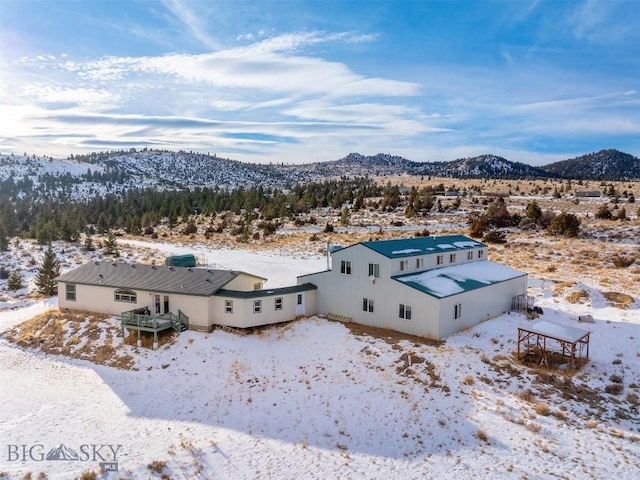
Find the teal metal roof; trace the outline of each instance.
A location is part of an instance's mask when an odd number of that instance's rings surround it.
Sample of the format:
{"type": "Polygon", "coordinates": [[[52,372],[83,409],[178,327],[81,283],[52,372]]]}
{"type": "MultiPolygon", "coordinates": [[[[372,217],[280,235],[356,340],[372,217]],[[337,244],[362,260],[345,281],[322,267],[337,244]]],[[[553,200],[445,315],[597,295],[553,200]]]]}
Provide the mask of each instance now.
{"type": "Polygon", "coordinates": [[[392,277],[393,279],[434,297],[439,298],[444,298],[521,277],[526,276],[526,273],[504,265],[485,260],[480,260],[457,265],[429,270],[424,272],[403,275],[392,277]]]}
{"type": "Polygon", "coordinates": [[[462,235],[448,235],[444,236],[416,237],[412,238],[362,242],[361,244],[383,255],[388,258],[400,258],[428,254],[434,254],[450,252],[472,248],[483,247],[487,245],[462,235]]]}

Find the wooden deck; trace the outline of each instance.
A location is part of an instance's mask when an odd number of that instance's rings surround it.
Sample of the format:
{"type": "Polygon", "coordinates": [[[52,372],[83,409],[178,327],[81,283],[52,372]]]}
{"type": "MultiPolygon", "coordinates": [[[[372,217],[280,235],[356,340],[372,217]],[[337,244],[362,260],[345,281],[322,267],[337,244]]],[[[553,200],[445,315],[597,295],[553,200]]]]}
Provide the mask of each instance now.
{"type": "Polygon", "coordinates": [[[138,309],[121,313],[121,327],[123,338],[126,334],[126,329],[138,331],[138,346],[141,346],[141,332],[150,332],[154,334],[154,350],[158,345],[158,333],[165,330],[173,328],[177,333],[189,329],[189,319],[183,312],[179,310],[177,315],[170,312],[163,314],[158,314],[152,315],[141,313],[144,309],[138,309]]]}

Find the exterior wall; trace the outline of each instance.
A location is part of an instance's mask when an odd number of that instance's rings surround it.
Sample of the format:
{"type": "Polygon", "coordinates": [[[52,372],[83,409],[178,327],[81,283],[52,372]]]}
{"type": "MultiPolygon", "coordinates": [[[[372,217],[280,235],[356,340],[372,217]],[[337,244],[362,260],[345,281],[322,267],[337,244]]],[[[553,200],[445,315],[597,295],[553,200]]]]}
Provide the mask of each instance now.
{"type": "Polygon", "coordinates": [[[512,298],[518,295],[527,293],[527,276],[517,278],[445,298],[440,300],[440,310],[438,332],[439,338],[442,338],[488,319],[496,317],[510,311],[512,298]],[[460,318],[454,319],[455,304],[462,304],[462,313],[460,318]]]}
{"type": "Polygon", "coordinates": [[[264,278],[244,273],[241,273],[236,277],[226,284],[225,284],[224,288],[229,290],[244,291],[254,291],[254,283],[259,283],[264,284],[265,281],[264,278]]]}
{"type": "Polygon", "coordinates": [[[215,325],[222,325],[239,328],[246,328],[284,322],[292,320],[298,316],[296,307],[298,293],[303,295],[305,309],[302,315],[312,315],[315,311],[315,290],[284,294],[277,294],[254,298],[241,298],[218,296],[213,296],[210,303],[211,307],[210,324],[215,325]],[[224,304],[227,300],[233,302],[233,313],[226,313],[224,304]],[[261,300],[262,306],[260,313],[254,313],[254,300],[261,300]],[[282,298],[282,310],[275,310],[275,298],[282,298]]]}
{"type": "Polygon", "coordinates": [[[430,254],[407,257],[408,269],[400,272],[400,258],[390,259],[362,245],[356,245],[333,253],[332,270],[298,277],[298,283],[310,282],[317,286],[316,297],[316,312],[322,314],[333,314],[348,317],[356,323],[399,331],[409,334],[428,338],[441,339],[453,333],[510,310],[512,297],[526,292],[527,284],[526,276],[445,298],[439,299],[390,278],[394,275],[418,272],[451,265],[486,260],[488,254],[486,246],[463,249],[441,249],[430,254]],[[400,319],[399,313],[399,304],[411,306],[412,320],[400,319]],[[369,263],[379,264],[380,277],[373,280],[369,278],[369,263]],[[351,274],[341,274],[341,263],[344,259],[351,262],[351,274]],[[462,302],[462,317],[454,321],[454,306],[462,302]],[[363,311],[363,302],[365,298],[373,301],[373,312],[363,311]],[[416,266],[416,258],[424,258],[424,266],[416,266]],[[444,263],[437,266],[437,255],[443,255],[444,263]],[[455,263],[450,262],[450,253],[456,253],[455,263]],[[473,252],[472,258],[468,259],[467,252],[473,252]],[[481,257],[477,256],[479,251],[483,252],[481,257]]]}
{"type": "MultiPolygon", "coordinates": [[[[318,288],[316,292],[316,312],[324,314],[334,314],[348,317],[356,323],[395,330],[414,335],[432,338],[437,334],[438,304],[437,300],[390,278],[395,272],[394,266],[398,259],[389,259],[364,246],[358,245],[336,252],[333,257],[333,270],[305,276],[298,278],[299,283],[308,282],[315,284],[318,288]],[[399,319],[399,307],[400,303],[411,306],[412,320],[399,319]],[[369,277],[369,263],[376,263],[380,265],[380,277],[372,281],[369,277]],[[351,260],[351,275],[340,273],[341,260],[351,260]],[[363,298],[373,300],[374,312],[363,311],[363,298]]],[[[415,270],[415,257],[409,259],[410,267],[409,272],[427,270],[425,255],[425,267],[415,270]]]]}
{"type": "MultiPolygon", "coordinates": [[[[115,301],[115,288],[111,287],[95,286],[76,284],[76,301],[66,301],[66,282],[58,282],[58,288],[59,308],[66,308],[74,310],[82,310],[113,315],[119,315],[123,312],[145,307],[148,307],[151,312],[155,312],[155,305],[154,292],[133,290],[136,294],[136,303],[115,301]]],[[[179,309],[189,317],[190,328],[197,329],[205,329],[210,328],[208,303],[208,297],[161,293],[163,302],[165,294],[169,296],[169,311],[177,315],[179,309]]]]}

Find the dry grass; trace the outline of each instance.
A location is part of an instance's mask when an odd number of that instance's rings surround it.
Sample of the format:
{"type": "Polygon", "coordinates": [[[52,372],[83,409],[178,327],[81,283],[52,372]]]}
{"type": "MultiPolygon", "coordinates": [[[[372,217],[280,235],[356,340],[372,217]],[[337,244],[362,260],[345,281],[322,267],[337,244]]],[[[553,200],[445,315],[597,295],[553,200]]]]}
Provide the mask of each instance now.
{"type": "Polygon", "coordinates": [[[623,293],[609,291],[607,292],[603,292],[603,295],[611,305],[617,308],[626,309],[632,304],[634,303],[634,299],[630,295],[623,293]]]}
{"type": "Polygon", "coordinates": [[[133,357],[123,352],[120,347],[114,347],[113,339],[119,335],[120,329],[112,322],[105,321],[111,316],[91,313],[63,311],[51,309],[20,324],[5,333],[4,338],[24,348],[37,349],[49,354],[61,355],[90,361],[97,364],[110,366],[121,369],[131,369],[133,365],[133,357]]]}

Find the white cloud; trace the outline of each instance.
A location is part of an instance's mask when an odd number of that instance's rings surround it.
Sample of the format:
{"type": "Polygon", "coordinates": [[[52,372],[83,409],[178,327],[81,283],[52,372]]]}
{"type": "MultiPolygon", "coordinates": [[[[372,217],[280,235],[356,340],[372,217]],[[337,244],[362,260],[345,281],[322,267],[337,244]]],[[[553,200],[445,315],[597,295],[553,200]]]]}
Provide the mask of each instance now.
{"type": "Polygon", "coordinates": [[[192,36],[208,48],[214,50],[221,48],[216,40],[207,33],[207,25],[202,16],[191,10],[190,6],[187,1],[179,0],[161,0],[162,4],[188,29],[192,36]]]}

